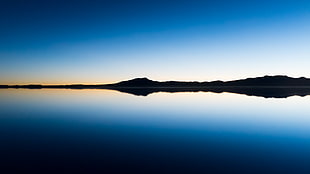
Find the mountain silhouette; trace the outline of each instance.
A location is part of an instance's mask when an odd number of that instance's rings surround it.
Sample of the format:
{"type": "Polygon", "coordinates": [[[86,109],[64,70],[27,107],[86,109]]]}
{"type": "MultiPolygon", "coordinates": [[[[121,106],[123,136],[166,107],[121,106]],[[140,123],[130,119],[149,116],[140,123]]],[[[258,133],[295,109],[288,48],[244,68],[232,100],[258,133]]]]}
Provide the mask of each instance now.
{"type": "Polygon", "coordinates": [[[131,80],[125,81],[123,81],[115,84],[111,84],[111,86],[116,86],[123,87],[121,86],[134,87],[145,87],[156,86],[160,86],[161,82],[157,82],[157,81],[150,80],[147,78],[136,78],[131,80]]]}
{"type": "Polygon", "coordinates": [[[304,78],[305,77],[297,78],[293,78],[286,76],[281,76],[277,75],[279,76],[268,76],[253,78],[249,78],[242,80],[238,80],[226,82],[226,85],[235,86],[310,86],[310,79],[304,78]]]}
{"type": "Polygon", "coordinates": [[[147,78],[138,78],[126,81],[123,81],[115,84],[111,84],[108,86],[123,87],[185,87],[190,86],[195,87],[218,86],[271,86],[269,87],[276,86],[310,86],[310,79],[304,78],[305,77],[297,78],[292,78],[287,76],[283,76],[277,75],[279,76],[268,76],[252,78],[243,79],[239,80],[229,81],[224,82],[224,81],[201,82],[187,82],[173,81],[159,82],[151,80],[147,78]]]}
{"type": "Polygon", "coordinates": [[[249,95],[250,96],[258,96],[268,98],[284,98],[296,95],[299,96],[303,96],[310,95],[310,79],[302,77],[300,78],[294,78],[286,76],[276,75],[278,76],[268,76],[229,81],[194,82],[170,81],[160,82],[151,80],[147,78],[137,78],[112,84],[88,85],[79,84],[67,85],[42,85],[38,84],[26,85],[0,85],[0,88],[27,88],[31,89],[54,88],[81,89],[110,89],[141,96],[146,96],[152,93],[159,92],[214,92],[219,93],[226,92],[249,95]]]}

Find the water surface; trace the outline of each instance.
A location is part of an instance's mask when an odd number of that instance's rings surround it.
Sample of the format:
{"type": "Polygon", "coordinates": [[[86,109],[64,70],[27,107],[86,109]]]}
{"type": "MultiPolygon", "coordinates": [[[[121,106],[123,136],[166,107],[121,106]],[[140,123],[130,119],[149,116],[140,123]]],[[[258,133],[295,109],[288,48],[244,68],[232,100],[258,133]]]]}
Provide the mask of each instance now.
{"type": "Polygon", "coordinates": [[[76,173],[80,172],[89,173],[187,173],[310,173],[310,97],[292,97],[280,99],[257,97],[226,93],[217,94],[208,92],[184,93],[156,93],[145,96],[136,96],[109,90],[26,89],[0,89],[0,170],[7,173],[43,172],[58,173],[76,173]]]}

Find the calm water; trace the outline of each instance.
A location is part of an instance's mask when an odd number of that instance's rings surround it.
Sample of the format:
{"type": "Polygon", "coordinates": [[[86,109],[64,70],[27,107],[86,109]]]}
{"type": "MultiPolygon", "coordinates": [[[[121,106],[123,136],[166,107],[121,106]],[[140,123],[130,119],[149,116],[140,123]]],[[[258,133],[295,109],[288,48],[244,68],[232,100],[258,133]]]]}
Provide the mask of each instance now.
{"type": "Polygon", "coordinates": [[[291,97],[284,99],[268,99],[228,93],[217,94],[213,93],[155,93],[145,97],[138,96],[107,90],[46,90],[0,89],[0,173],[29,172],[48,173],[76,173],[80,172],[91,173],[227,173],[310,173],[310,97],[291,97]]]}

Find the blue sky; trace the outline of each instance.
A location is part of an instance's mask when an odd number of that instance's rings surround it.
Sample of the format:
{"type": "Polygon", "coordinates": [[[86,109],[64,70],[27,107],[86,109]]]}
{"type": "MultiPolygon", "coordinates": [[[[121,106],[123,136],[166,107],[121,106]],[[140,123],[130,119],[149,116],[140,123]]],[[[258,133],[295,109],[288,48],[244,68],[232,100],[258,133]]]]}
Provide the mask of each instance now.
{"type": "Polygon", "coordinates": [[[257,0],[247,1],[243,0],[195,1],[176,0],[170,1],[153,0],[139,1],[98,1],[72,1],[48,0],[42,1],[0,0],[0,84],[9,84],[40,83],[51,84],[74,83],[108,83],[138,77],[148,77],[155,80],[195,80],[199,81],[220,80],[229,80],[250,77],[281,74],[296,77],[305,76],[310,78],[310,72],[308,68],[310,64],[310,2],[305,0],[257,0]]]}

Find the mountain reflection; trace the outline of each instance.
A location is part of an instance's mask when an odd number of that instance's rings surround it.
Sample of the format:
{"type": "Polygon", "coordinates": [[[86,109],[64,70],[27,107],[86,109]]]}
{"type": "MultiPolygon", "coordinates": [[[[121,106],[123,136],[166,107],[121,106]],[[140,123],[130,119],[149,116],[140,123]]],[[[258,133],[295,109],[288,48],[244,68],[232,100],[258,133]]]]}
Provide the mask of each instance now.
{"type": "Polygon", "coordinates": [[[303,97],[304,96],[310,95],[310,88],[306,87],[221,87],[199,88],[139,88],[133,87],[131,88],[127,87],[125,88],[111,88],[112,90],[116,90],[120,92],[132,94],[138,96],[146,96],[153,93],[162,92],[176,93],[177,92],[208,92],[221,93],[226,92],[231,93],[242,94],[250,96],[254,96],[268,98],[285,98],[293,96],[299,96],[303,97]]]}

